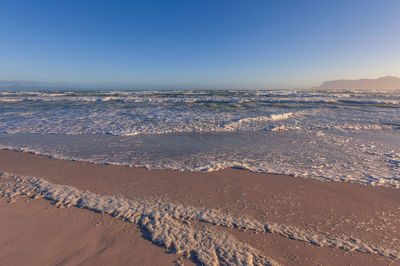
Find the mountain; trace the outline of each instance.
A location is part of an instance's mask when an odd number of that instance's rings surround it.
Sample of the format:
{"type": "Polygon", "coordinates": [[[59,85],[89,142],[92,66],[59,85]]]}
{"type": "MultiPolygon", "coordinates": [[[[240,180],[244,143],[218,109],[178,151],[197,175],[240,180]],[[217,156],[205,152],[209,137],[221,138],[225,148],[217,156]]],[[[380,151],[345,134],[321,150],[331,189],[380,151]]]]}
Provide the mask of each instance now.
{"type": "Polygon", "coordinates": [[[317,89],[324,89],[322,90],[331,89],[369,89],[400,89],[400,78],[392,76],[388,76],[375,79],[370,79],[348,80],[337,80],[327,81],[323,83],[320,87],[317,87],[317,89]]]}
{"type": "Polygon", "coordinates": [[[55,83],[40,81],[15,80],[0,80],[0,90],[9,90],[13,91],[14,90],[38,90],[57,89],[63,89],[68,87],[68,83],[55,83]]]}

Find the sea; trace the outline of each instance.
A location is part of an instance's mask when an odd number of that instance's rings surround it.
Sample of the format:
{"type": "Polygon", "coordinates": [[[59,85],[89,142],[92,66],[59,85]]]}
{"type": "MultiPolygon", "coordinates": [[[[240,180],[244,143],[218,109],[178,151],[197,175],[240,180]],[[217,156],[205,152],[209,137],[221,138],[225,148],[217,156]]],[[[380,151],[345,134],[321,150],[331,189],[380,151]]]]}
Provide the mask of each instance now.
{"type": "Polygon", "coordinates": [[[329,181],[339,181],[400,188],[400,91],[385,91],[345,90],[341,91],[295,90],[134,90],[128,91],[0,91],[0,148],[34,153],[61,159],[84,161],[100,164],[111,164],[152,169],[167,169],[179,171],[214,171],[229,167],[264,173],[282,174],[329,181]]]}

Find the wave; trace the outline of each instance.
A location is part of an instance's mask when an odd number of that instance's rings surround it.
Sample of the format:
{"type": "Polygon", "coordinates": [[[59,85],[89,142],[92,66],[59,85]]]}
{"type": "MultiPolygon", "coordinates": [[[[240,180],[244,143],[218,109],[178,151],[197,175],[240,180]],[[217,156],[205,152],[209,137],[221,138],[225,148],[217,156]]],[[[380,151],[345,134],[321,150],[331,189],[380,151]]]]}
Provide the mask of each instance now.
{"type": "Polygon", "coordinates": [[[127,136],[141,134],[160,134],[198,132],[221,132],[244,131],[255,131],[264,130],[273,131],[280,130],[299,129],[288,124],[283,124],[279,122],[295,117],[301,117],[304,112],[273,113],[265,116],[249,117],[243,117],[243,114],[237,115],[233,113],[218,113],[210,114],[207,112],[202,113],[197,110],[159,112],[153,113],[152,109],[144,110],[134,110],[135,114],[129,111],[126,115],[119,110],[93,110],[93,112],[88,114],[82,113],[73,109],[66,112],[57,113],[55,112],[42,114],[39,110],[33,108],[31,112],[26,111],[22,112],[19,109],[13,112],[8,111],[3,113],[8,115],[4,119],[0,119],[0,132],[12,134],[106,134],[120,136],[127,136]],[[140,116],[136,113],[140,112],[140,116]]]}
{"type": "Polygon", "coordinates": [[[225,91],[193,91],[189,90],[161,91],[149,91],[76,91],[54,92],[0,92],[0,102],[8,103],[29,102],[55,102],[59,101],[68,102],[108,102],[116,101],[130,103],[152,102],[157,103],[191,103],[204,104],[211,103],[222,104],[237,103],[276,104],[294,104],[305,105],[314,104],[369,105],[377,105],[400,106],[400,94],[392,93],[366,93],[362,94],[358,93],[325,93],[305,91],[239,91],[235,90],[225,91]]]}
{"type": "Polygon", "coordinates": [[[290,99],[285,98],[281,99],[277,98],[273,99],[253,98],[239,99],[241,98],[235,99],[230,98],[228,99],[214,99],[188,98],[168,98],[146,97],[119,97],[115,96],[101,97],[88,96],[70,97],[55,97],[0,97],[0,102],[8,103],[29,102],[103,102],[114,101],[138,103],[144,102],[167,103],[195,103],[200,104],[213,103],[217,103],[221,104],[226,103],[249,103],[274,104],[335,104],[364,105],[377,105],[400,106],[400,100],[356,100],[322,99],[304,99],[300,98],[290,99]]]}
{"type": "MultiPolygon", "coordinates": [[[[273,114],[266,116],[248,117],[240,119],[237,121],[231,122],[227,124],[223,127],[221,131],[225,131],[246,130],[251,130],[256,128],[260,128],[261,123],[261,127],[266,122],[276,121],[289,119],[289,118],[302,114],[299,112],[300,113],[287,112],[289,113],[273,114]]],[[[281,125],[279,126],[270,126],[269,128],[272,130],[278,130],[277,128],[285,129],[283,128],[285,127],[281,125]]],[[[266,129],[268,128],[263,128],[266,129]]]]}

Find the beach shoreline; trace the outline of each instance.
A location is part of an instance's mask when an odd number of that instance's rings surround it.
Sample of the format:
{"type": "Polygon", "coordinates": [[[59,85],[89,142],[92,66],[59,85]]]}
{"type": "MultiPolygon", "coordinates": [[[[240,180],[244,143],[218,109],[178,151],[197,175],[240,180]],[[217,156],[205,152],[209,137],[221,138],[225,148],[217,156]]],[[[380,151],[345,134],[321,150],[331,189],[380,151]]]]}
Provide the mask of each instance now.
{"type": "MultiPolygon", "coordinates": [[[[317,234],[328,233],[333,236],[344,235],[381,248],[394,248],[400,244],[400,210],[398,204],[400,200],[398,189],[340,182],[324,182],[312,179],[279,175],[270,175],[235,169],[226,169],[208,173],[192,172],[179,172],[168,170],[153,170],[111,165],[104,165],[55,159],[45,156],[6,150],[0,150],[0,172],[15,176],[33,176],[54,184],[68,185],[81,191],[88,191],[101,195],[117,195],[122,198],[131,199],[155,199],[196,208],[217,210],[232,217],[247,217],[251,220],[288,226],[305,231],[311,231],[317,234]]],[[[331,247],[320,247],[314,244],[293,239],[274,233],[257,233],[250,230],[240,230],[194,220],[190,223],[195,232],[198,228],[208,228],[230,235],[283,265],[307,264],[312,265],[324,264],[387,265],[398,259],[380,255],[331,247]]],[[[58,209],[42,199],[37,201],[23,197],[14,203],[7,203],[2,199],[0,212],[7,213],[1,221],[5,236],[0,245],[6,248],[10,240],[14,240],[13,253],[1,252],[0,257],[9,259],[10,265],[18,263],[18,258],[28,259],[33,254],[18,248],[17,241],[28,241],[23,237],[16,239],[16,232],[21,227],[26,228],[31,221],[49,214],[49,222],[61,212],[70,212],[76,226],[64,229],[72,233],[83,229],[79,225],[91,222],[104,215],[79,208],[58,209]],[[16,221],[19,226],[7,231],[12,221],[16,221]],[[92,220],[84,220],[85,215],[90,216],[92,220]],[[35,212],[27,211],[34,208],[35,212]]],[[[107,251],[97,258],[83,246],[80,250],[66,248],[69,252],[62,252],[55,247],[40,263],[51,263],[71,257],[75,262],[94,264],[100,257],[111,262],[118,246],[114,244],[123,227],[131,226],[140,231],[140,227],[106,215],[108,220],[107,230],[88,236],[99,248],[100,239],[104,240],[101,249],[107,251]],[[109,231],[113,232],[107,240],[102,236],[109,231]]],[[[126,238],[132,238],[139,243],[139,248],[126,246],[125,253],[142,254],[142,262],[157,264],[156,260],[170,264],[183,262],[187,264],[197,262],[195,258],[186,259],[169,250],[156,245],[138,233],[126,238]],[[145,246],[150,246],[155,255],[140,251],[145,246]]],[[[46,231],[46,225],[42,222],[28,230],[33,244],[41,240],[41,232],[46,231]]],[[[125,254],[123,264],[141,264],[125,254]]],[[[63,225],[58,221],[53,223],[60,231],[63,225]]],[[[45,251],[37,250],[37,255],[45,251]]]]}

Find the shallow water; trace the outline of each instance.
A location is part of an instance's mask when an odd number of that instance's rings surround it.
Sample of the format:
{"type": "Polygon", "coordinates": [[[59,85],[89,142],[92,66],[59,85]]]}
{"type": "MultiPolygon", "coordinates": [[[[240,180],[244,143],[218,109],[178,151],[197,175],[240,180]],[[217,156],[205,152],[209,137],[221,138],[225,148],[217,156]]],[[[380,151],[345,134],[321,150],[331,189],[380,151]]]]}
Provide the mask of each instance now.
{"type": "Polygon", "coordinates": [[[180,170],[209,171],[227,167],[237,167],[259,172],[287,174],[329,180],[339,180],[377,185],[400,187],[400,93],[390,92],[361,92],[357,91],[335,92],[277,91],[131,91],[127,92],[0,92],[0,146],[5,148],[30,151],[55,157],[95,162],[180,170]]]}

